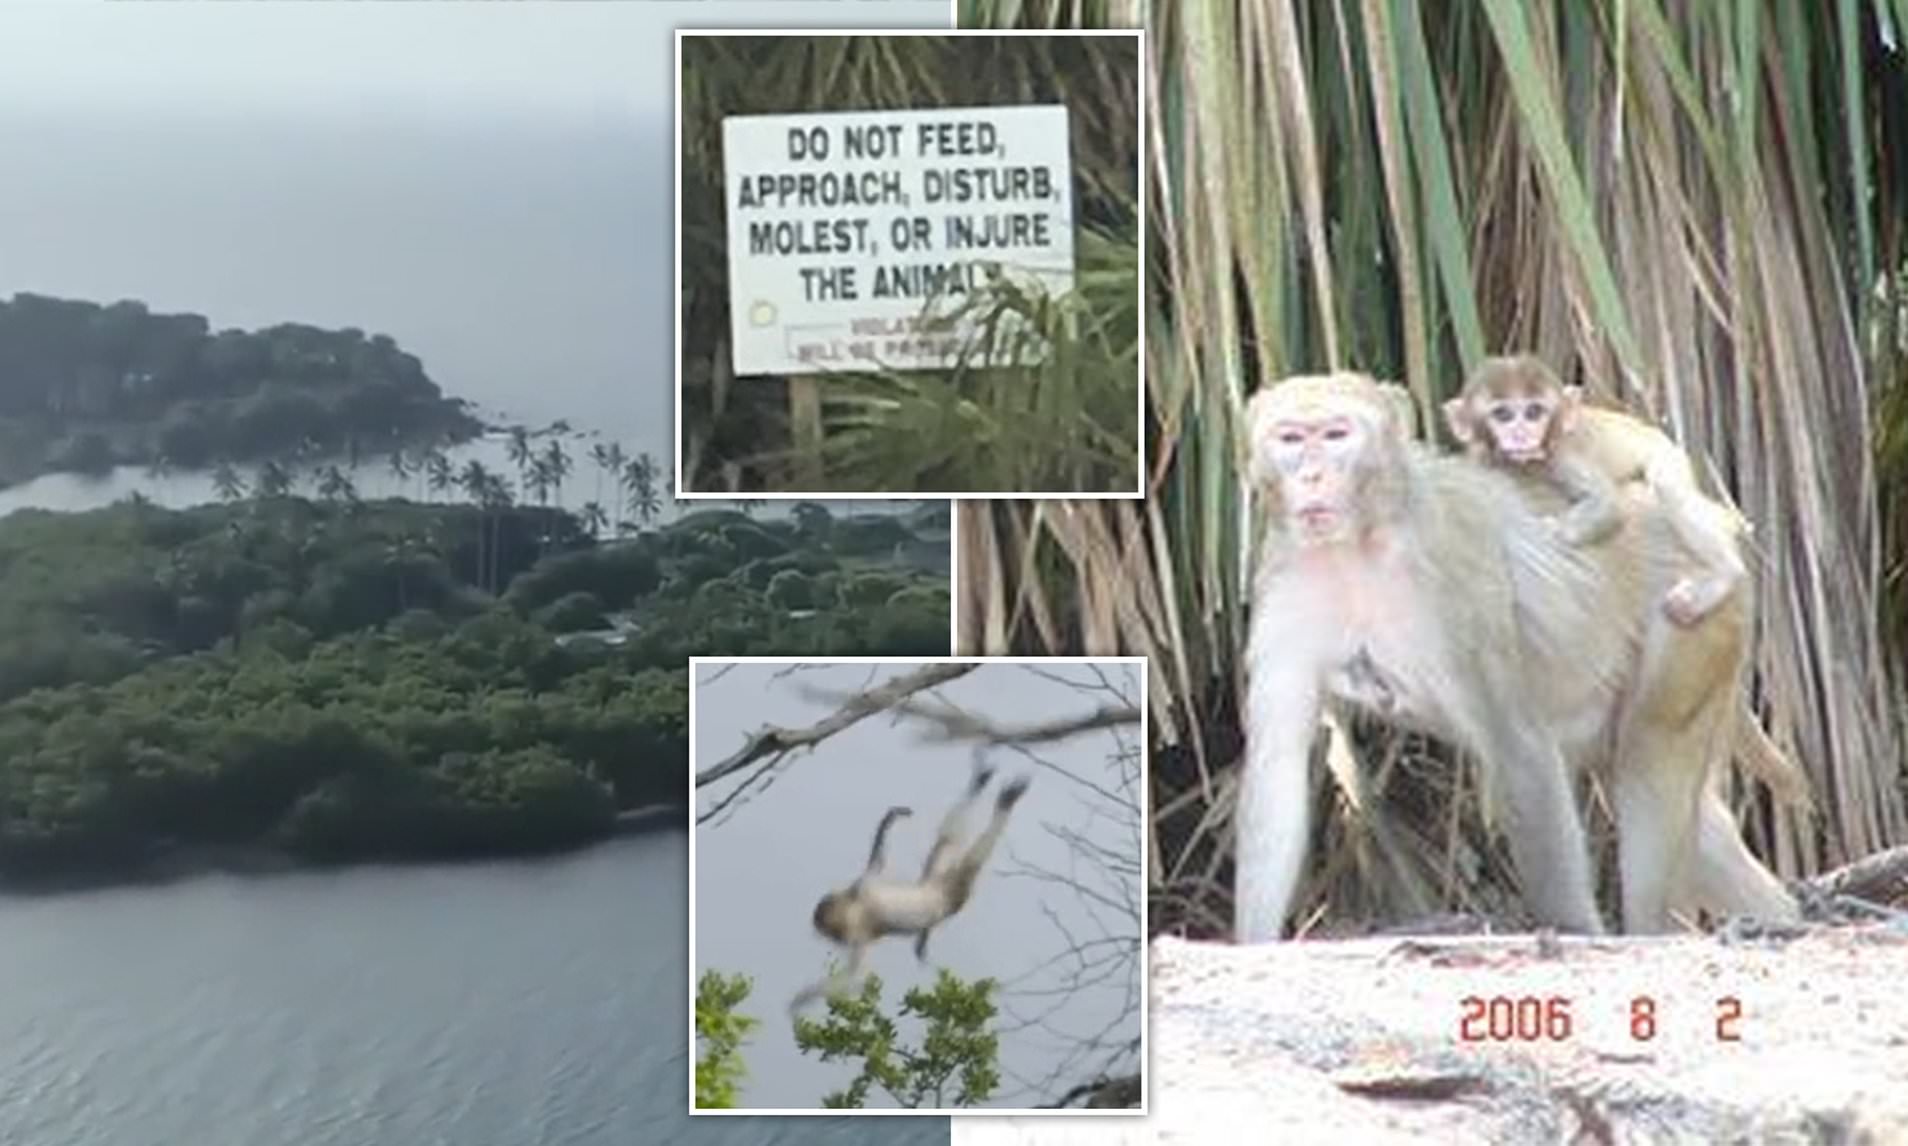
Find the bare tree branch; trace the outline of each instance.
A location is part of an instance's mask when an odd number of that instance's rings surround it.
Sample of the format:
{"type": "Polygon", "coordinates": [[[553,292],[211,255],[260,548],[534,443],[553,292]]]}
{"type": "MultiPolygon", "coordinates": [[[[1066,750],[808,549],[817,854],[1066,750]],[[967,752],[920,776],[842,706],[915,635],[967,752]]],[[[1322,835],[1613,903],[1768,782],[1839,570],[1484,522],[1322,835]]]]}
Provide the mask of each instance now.
{"type": "MultiPolygon", "coordinates": [[[[1132,705],[1103,705],[1088,713],[1028,724],[1016,725],[999,724],[945,704],[933,703],[910,697],[893,705],[894,711],[927,722],[935,727],[922,735],[923,739],[932,742],[972,741],[987,746],[1026,746],[1057,741],[1108,728],[1139,724],[1141,718],[1139,709],[1132,705]]],[[[826,695],[822,690],[808,689],[809,694],[818,698],[826,695]]]]}
{"type": "Polygon", "coordinates": [[[799,748],[810,747],[874,714],[897,706],[913,693],[945,683],[971,672],[980,665],[970,664],[930,664],[892,679],[881,685],[849,696],[834,714],[804,729],[787,729],[768,726],[753,734],[738,752],[696,774],[696,786],[701,787],[741,770],[767,757],[779,757],[799,748]]]}

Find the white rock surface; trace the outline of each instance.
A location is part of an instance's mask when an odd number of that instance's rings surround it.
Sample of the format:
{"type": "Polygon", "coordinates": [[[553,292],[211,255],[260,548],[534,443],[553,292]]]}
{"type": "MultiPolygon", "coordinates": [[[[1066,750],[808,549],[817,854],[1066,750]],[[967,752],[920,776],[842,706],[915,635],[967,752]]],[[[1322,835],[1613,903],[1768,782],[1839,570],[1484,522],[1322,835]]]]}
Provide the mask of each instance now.
{"type": "Polygon", "coordinates": [[[1727,940],[1704,936],[1544,941],[1528,936],[1284,943],[1245,947],[1162,938],[1153,943],[1148,1115],[961,1116],[953,1119],[953,1146],[1124,1146],[1142,1143],[1328,1143],[1334,1146],[1400,1143],[1908,1143],[1908,929],[1873,926],[1819,930],[1794,939],[1727,940]],[[1571,1029],[1562,1039],[1468,1041],[1458,1036],[1470,996],[1567,1000],[1571,1029]],[[1631,1010],[1640,996],[1653,1000],[1654,1038],[1632,1038],[1631,1010]],[[1719,1040],[1718,1019],[1733,1009],[1726,998],[1740,1001],[1736,1041],[1719,1040]]]}

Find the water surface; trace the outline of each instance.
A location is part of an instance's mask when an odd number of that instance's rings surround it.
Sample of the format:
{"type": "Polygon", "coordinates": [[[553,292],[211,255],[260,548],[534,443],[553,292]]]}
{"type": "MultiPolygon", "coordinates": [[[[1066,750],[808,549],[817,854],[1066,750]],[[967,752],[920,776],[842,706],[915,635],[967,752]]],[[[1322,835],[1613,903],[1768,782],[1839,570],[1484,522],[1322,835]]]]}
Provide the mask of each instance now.
{"type": "Polygon", "coordinates": [[[687,1103],[686,836],[662,831],[547,860],[418,867],[371,867],[267,877],[205,876],[170,884],[0,900],[0,1142],[95,1146],[173,1143],[238,1146],[296,1142],[319,1146],[632,1146],[643,1143],[912,1146],[947,1142],[946,1119],[688,1118],[687,1103]]]}

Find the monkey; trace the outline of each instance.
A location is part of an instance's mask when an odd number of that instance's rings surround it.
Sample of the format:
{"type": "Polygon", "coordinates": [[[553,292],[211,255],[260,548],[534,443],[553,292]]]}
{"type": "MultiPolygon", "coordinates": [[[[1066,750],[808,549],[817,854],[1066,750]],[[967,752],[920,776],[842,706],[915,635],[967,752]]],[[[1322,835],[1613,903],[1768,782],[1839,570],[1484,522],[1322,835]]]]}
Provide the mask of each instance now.
{"type": "Polygon", "coordinates": [[[1624,412],[1585,404],[1580,386],[1564,386],[1545,363],[1532,355],[1489,357],[1473,371],[1460,395],[1447,401],[1442,410],[1451,433],[1474,460],[1521,474],[1540,474],[1563,491],[1572,503],[1555,526],[1571,545],[1598,544],[1624,522],[1618,487],[1641,482],[1663,505],[1667,522],[1701,567],[1699,572],[1680,577],[1662,596],[1665,615],[1682,626],[1694,625],[1747,579],[1739,546],[1747,524],[1737,513],[1699,491],[1687,454],[1656,426],[1624,412]]]}
{"type": "Polygon", "coordinates": [[[1412,442],[1390,384],[1342,372],[1289,378],[1254,393],[1245,407],[1247,477],[1260,495],[1266,526],[1251,587],[1244,716],[1246,747],[1235,815],[1235,936],[1241,943],[1279,939],[1305,854],[1311,809],[1308,760],[1322,705],[1387,703],[1386,721],[1445,740],[1478,759],[1488,788],[1501,794],[1503,825],[1526,904],[1539,921],[1570,932],[1603,933],[1572,775],[1590,769],[1605,783],[1617,821],[1621,925],[1631,933],[1668,929],[1672,911],[1692,906],[1786,921],[1798,913],[1789,892],[1744,846],[1713,780],[1719,752],[1727,744],[1746,661],[1749,594],[1733,594],[1692,625],[1662,616],[1657,596],[1688,564],[1663,505],[1643,498],[1604,545],[1579,548],[1558,535],[1514,476],[1412,442]]]}
{"type": "Polygon", "coordinates": [[[878,823],[865,869],[848,887],[825,893],[815,906],[812,921],[817,932],[849,952],[848,967],[801,990],[789,1005],[791,1015],[815,998],[844,992],[861,976],[868,948],[883,936],[913,934],[916,957],[925,963],[929,936],[935,927],[961,910],[969,902],[976,878],[1003,833],[1012,810],[1031,784],[1024,774],[1000,787],[988,824],[964,851],[960,847],[969,819],[994,773],[993,768],[977,763],[966,792],[945,815],[918,880],[906,882],[885,878],[887,836],[894,822],[913,814],[906,806],[889,807],[878,823]]]}
{"type": "MultiPolygon", "coordinates": [[[[1524,477],[1535,471],[1573,502],[1555,522],[1559,534],[1572,546],[1598,543],[1623,524],[1622,486],[1643,485],[1662,501],[1677,538],[1708,571],[1703,577],[1681,576],[1663,595],[1664,613],[1683,626],[1696,623],[1748,577],[1739,547],[1750,526],[1736,511],[1699,493],[1686,454],[1657,428],[1624,412],[1584,405],[1581,386],[1564,386],[1541,358],[1522,355],[1487,358],[1471,375],[1460,395],[1442,406],[1447,426],[1471,459],[1524,477]]],[[[1745,702],[1739,704],[1734,747],[1748,771],[1768,785],[1779,804],[1812,807],[1807,774],[1771,740],[1745,702]]],[[[1362,700],[1388,709],[1390,700],[1367,663],[1342,679],[1349,688],[1366,690],[1362,700]]],[[[1410,403],[1410,395],[1399,386],[1382,386],[1390,400],[1410,403]]]]}

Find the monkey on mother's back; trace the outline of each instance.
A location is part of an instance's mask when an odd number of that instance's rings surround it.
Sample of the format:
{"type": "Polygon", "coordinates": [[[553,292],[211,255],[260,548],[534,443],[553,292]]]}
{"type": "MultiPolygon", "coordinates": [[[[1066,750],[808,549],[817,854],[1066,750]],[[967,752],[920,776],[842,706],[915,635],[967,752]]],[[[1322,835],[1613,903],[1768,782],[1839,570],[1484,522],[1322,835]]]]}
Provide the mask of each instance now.
{"type": "Polygon", "coordinates": [[[1322,704],[1370,699],[1358,679],[1382,681],[1387,719],[1427,731],[1474,754],[1504,805],[1503,821],[1526,901],[1542,922],[1585,933],[1602,931],[1571,772],[1593,768],[1605,782],[1616,815],[1623,926],[1630,931],[1663,931],[1673,909],[1696,908],[1786,919],[1796,911],[1786,891],[1743,845],[1729,810],[1708,782],[1734,721],[1748,633],[1747,594],[1732,594],[1692,625],[1671,623],[1657,604],[1690,562],[1659,507],[1646,504],[1604,545],[1578,549],[1557,535],[1507,476],[1459,458],[1437,456],[1409,439],[1396,388],[1353,373],[1288,378],[1251,396],[1246,411],[1250,478],[1265,502],[1267,530],[1254,576],[1247,662],[1246,753],[1236,821],[1237,935],[1245,942],[1279,937],[1294,893],[1309,834],[1308,756],[1322,704]]]}

